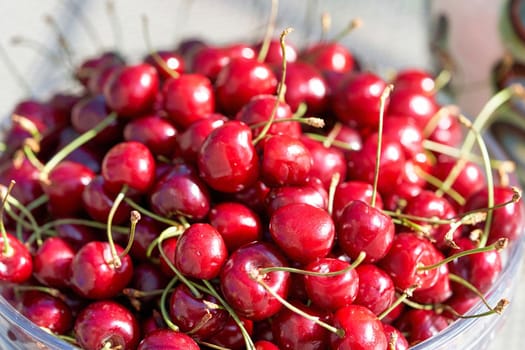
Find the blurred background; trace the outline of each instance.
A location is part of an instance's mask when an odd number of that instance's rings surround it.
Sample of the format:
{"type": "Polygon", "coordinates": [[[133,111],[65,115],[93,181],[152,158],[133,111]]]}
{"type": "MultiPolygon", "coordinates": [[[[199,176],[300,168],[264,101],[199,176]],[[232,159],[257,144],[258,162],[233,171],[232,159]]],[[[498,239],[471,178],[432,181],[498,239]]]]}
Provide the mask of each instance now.
{"type": "MultiPolygon", "coordinates": [[[[426,0],[354,0],[350,1],[312,0],[280,0],[276,28],[278,32],[288,26],[296,29],[287,39],[300,47],[321,37],[321,13],[328,12],[332,17],[331,35],[340,32],[352,19],[361,18],[364,26],[342,40],[365,66],[386,76],[397,69],[412,67],[427,69],[436,73],[445,68],[453,70],[453,77],[448,90],[450,98],[470,116],[475,116],[494,92],[514,82],[525,82],[525,0],[426,0]]],[[[230,0],[155,0],[147,2],[136,0],[27,0],[23,1],[0,0],[0,117],[8,117],[12,106],[19,100],[30,96],[45,100],[52,91],[78,88],[71,78],[71,67],[80,63],[83,58],[94,56],[104,50],[118,49],[132,62],[146,52],[141,16],[147,15],[153,46],[160,49],[173,48],[184,38],[193,37],[216,43],[225,43],[233,39],[255,42],[263,38],[271,1],[257,0],[234,1],[230,0]]],[[[525,108],[521,102],[515,100],[510,106],[502,110],[489,130],[506,152],[518,164],[521,178],[525,178],[525,108]]],[[[520,329],[525,319],[525,276],[522,285],[513,299],[509,317],[493,348],[520,349],[520,329]]]]}

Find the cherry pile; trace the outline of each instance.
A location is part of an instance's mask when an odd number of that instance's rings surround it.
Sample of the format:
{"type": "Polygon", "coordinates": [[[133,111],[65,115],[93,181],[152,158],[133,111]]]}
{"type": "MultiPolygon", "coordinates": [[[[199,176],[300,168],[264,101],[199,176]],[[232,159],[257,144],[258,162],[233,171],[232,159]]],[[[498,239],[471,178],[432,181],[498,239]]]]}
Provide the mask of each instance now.
{"type": "MultiPolygon", "coordinates": [[[[90,57],[76,67],[74,79],[82,86],[82,93],[58,92],[45,101],[29,99],[16,103],[5,135],[0,164],[3,203],[0,248],[1,294],[19,311],[37,325],[71,343],[88,350],[111,349],[405,349],[435,335],[480,301],[503,269],[503,248],[519,238],[523,224],[520,192],[508,183],[509,162],[489,159],[480,132],[491,110],[470,123],[457,108],[441,105],[437,100],[438,80],[428,72],[407,67],[388,79],[360,67],[352,52],[334,40],[319,41],[301,49],[292,46],[285,30],[280,38],[256,43],[234,43],[220,46],[192,39],[181,42],[176,49],[150,52],[139,62],[127,62],[121,53],[107,52],[90,57]]],[[[498,305],[486,305],[488,313],[501,313],[508,301],[503,298],[498,305]]],[[[496,96],[502,101],[517,92],[510,88],[496,96]]]]}

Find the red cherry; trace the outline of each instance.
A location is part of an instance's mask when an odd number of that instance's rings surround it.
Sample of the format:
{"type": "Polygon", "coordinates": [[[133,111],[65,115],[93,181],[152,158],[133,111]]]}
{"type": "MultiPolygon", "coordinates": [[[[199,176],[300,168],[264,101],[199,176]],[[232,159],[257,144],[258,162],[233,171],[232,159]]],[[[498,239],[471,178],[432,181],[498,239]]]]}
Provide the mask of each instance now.
{"type": "MultiPolygon", "coordinates": [[[[346,207],[355,200],[359,200],[369,204],[371,203],[373,191],[373,187],[370,183],[359,181],[348,181],[339,183],[335,190],[333,202],[333,215],[335,223],[339,221],[346,207]]],[[[376,198],[375,208],[380,209],[383,207],[381,196],[377,193],[376,198]]]]}
{"type": "MultiPolygon", "coordinates": [[[[273,66],[278,66],[282,65],[283,58],[281,45],[280,41],[276,39],[271,39],[268,44],[268,50],[264,59],[264,62],[273,66]]],[[[287,41],[285,44],[286,52],[286,61],[288,63],[297,61],[298,56],[298,52],[296,47],[292,44],[287,41]]],[[[261,41],[254,46],[254,51],[259,52],[263,44],[261,41]]]]}
{"type": "Polygon", "coordinates": [[[59,237],[49,237],[43,242],[34,255],[33,259],[34,277],[41,283],[48,286],[56,288],[64,288],[68,286],[69,282],[71,267],[71,263],[75,254],[75,250],[63,239],[59,237]]]}
{"type": "Polygon", "coordinates": [[[124,62],[123,58],[115,52],[105,52],[99,55],[89,58],[83,61],[79,66],[75,72],[75,76],[81,83],[85,85],[91,76],[101,69],[108,65],[119,64],[123,64],[124,62]]]}
{"type": "MultiPolygon", "coordinates": [[[[229,317],[226,322],[223,328],[217,333],[212,336],[206,340],[208,343],[212,344],[229,349],[234,350],[242,350],[246,349],[245,341],[239,327],[232,317],[229,317]]],[[[253,332],[253,321],[240,317],[241,322],[245,329],[248,335],[252,336],[253,332]]]]}
{"type": "MultiPolygon", "coordinates": [[[[451,187],[453,189],[460,194],[463,198],[467,199],[474,193],[482,189],[485,185],[485,177],[484,172],[479,165],[470,161],[465,161],[464,165],[458,168],[460,171],[454,180],[451,187]]],[[[449,159],[438,158],[438,161],[432,169],[432,175],[445,182],[445,180],[455,167],[457,162],[449,159]]]]}
{"type": "Polygon", "coordinates": [[[174,331],[170,329],[158,329],[146,335],[139,344],[137,350],[178,350],[182,349],[189,350],[198,350],[200,349],[197,343],[189,336],[183,333],[174,331]]]}
{"type": "Polygon", "coordinates": [[[106,300],[91,303],[85,308],[81,312],[76,318],[74,326],[74,332],[76,340],[81,347],[87,350],[98,350],[104,348],[119,348],[123,350],[129,350],[136,349],[140,339],[139,326],[135,317],[127,308],[120,304],[113,301],[106,300]]]}
{"type": "Polygon", "coordinates": [[[64,334],[72,327],[73,317],[72,312],[68,305],[59,298],[44,292],[36,291],[29,291],[24,293],[22,300],[20,312],[32,322],[38,326],[57,334],[64,334]]]}
{"type": "Polygon", "coordinates": [[[437,280],[435,284],[429,288],[423,289],[415,289],[412,296],[412,300],[422,304],[437,304],[442,303],[449,299],[452,295],[452,290],[449,275],[449,269],[446,263],[437,268],[438,272],[438,276],[437,280]]]}
{"type": "Polygon", "coordinates": [[[278,208],[288,205],[288,204],[301,203],[307,204],[318,208],[325,209],[327,208],[328,194],[324,188],[317,188],[309,184],[306,184],[302,186],[285,186],[273,188],[270,190],[265,199],[267,214],[271,216],[278,208]]]}
{"type": "Polygon", "coordinates": [[[26,281],[31,277],[33,270],[33,263],[31,255],[27,247],[23,244],[14,236],[7,232],[6,234],[8,248],[6,252],[6,242],[4,237],[0,234],[0,280],[15,283],[22,283],[26,281]]]}
{"type": "Polygon", "coordinates": [[[158,74],[155,68],[148,64],[137,64],[139,65],[124,66],[112,73],[104,88],[103,93],[109,107],[120,116],[131,117],[150,111],[152,107],[159,89],[159,79],[158,74]]]}
{"type": "Polygon", "coordinates": [[[227,65],[230,60],[228,56],[226,51],[219,47],[207,46],[206,45],[198,49],[197,49],[192,58],[191,67],[191,71],[194,73],[201,74],[209,78],[213,82],[216,80],[219,73],[223,67],[227,65]]]}
{"type": "Polygon", "coordinates": [[[408,341],[402,332],[393,326],[392,325],[383,323],[383,328],[385,332],[385,335],[389,344],[391,344],[390,342],[394,339],[396,340],[393,344],[393,348],[390,349],[393,350],[407,350],[409,349],[409,345],[408,341]]]}
{"type": "Polygon", "coordinates": [[[429,96],[426,94],[416,93],[409,90],[400,90],[394,89],[390,97],[390,101],[386,111],[388,115],[396,115],[412,117],[418,126],[423,130],[427,125],[430,120],[438,111],[439,107],[433,96],[429,96]]]}
{"type": "Polygon", "coordinates": [[[393,82],[396,90],[406,90],[418,93],[429,94],[427,95],[431,96],[435,94],[435,83],[434,79],[430,73],[423,70],[417,69],[405,69],[398,72],[397,73],[393,82]]]}
{"type": "Polygon", "coordinates": [[[260,340],[254,343],[255,349],[256,350],[279,350],[279,348],[273,343],[269,341],[265,340],[260,340]]]}
{"type": "Polygon", "coordinates": [[[157,59],[151,54],[147,55],[144,59],[144,62],[149,64],[154,67],[157,71],[161,79],[164,80],[171,78],[173,74],[182,74],[185,70],[186,66],[183,56],[173,51],[163,50],[154,52],[157,59]],[[162,60],[163,64],[159,63],[158,58],[162,60]]]}
{"type": "Polygon", "coordinates": [[[448,326],[450,322],[450,320],[432,310],[418,310],[414,309],[404,313],[399,320],[396,321],[396,325],[399,330],[404,333],[411,346],[421,342],[435,335],[448,326]]]}
{"type": "Polygon", "coordinates": [[[228,121],[223,125],[213,130],[205,140],[198,154],[198,167],[201,178],[211,187],[216,190],[224,192],[237,192],[246,188],[254,184],[258,177],[259,173],[259,168],[258,157],[252,142],[252,136],[250,128],[244,123],[237,121],[228,121]]]}
{"type": "Polygon", "coordinates": [[[347,48],[336,42],[319,42],[308,48],[300,54],[300,59],[308,62],[322,71],[338,72],[343,73],[350,72],[354,67],[354,58],[347,48]]]}
{"type": "Polygon", "coordinates": [[[241,316],[255,321],[264,319],[273,315],[279,311],[282,306],[281,302],[266,290],[256,279],[260,278],[272,290],[283,298],[287,296],[289,285],[289,272],[275,271],[259,275],[259,270],[266,267],[273,267],[286,266],[286,261],[273,245],[261,242],[253,242],[241,247],[230,255],[221,272],[220,279],[221,289],[226,300],[235,310],[241,316]]]}
{"type": "Polygon", "coordinates": [[[138,117],[133,119],[127,123],[123,131],[124,139],[127,141],[135,141],[145,144],[154,156],[164,156],[169,158],[173,155],[178,134],[174,125],[167,119],[154,114],[138,117]]]}
{"type": "Polygon", "coordinates": [[[359,281],[359,289],[354,303],[366,307],[375,314],[378,315],[387,309],[394,301],[396,297],[394,283],[388,274],[380,268],[374,264],[360,264],[356,269],[359,281]]]}

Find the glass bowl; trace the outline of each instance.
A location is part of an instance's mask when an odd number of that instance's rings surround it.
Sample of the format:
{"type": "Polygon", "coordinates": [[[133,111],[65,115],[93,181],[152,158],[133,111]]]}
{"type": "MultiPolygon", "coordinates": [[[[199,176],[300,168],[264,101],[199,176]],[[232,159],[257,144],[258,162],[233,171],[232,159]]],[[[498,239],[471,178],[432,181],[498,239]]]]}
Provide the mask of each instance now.
{"type": "MultiPolygon", "coordinates": [[[[16,66],[0,65],[0,80],[9,87],[0,89],[0,116],[5,118],[15,102],[27,96],[28,92],[13,76],[19,75],[31,78],[30,90],[36,97],[47,98],[50,91],[76,88],[67,79],[68,65],[52,62],[48,53],[20,47],[5,49],[10,36],[29,38],[48,46],[53,55],[64,53],[58,43],[56,31],[42,21],[42,14],[51,14],[69,41],[75,43],[72,51],[77,59],[94,55],[93,35],[88,32],[92,26],[105,35],[99,38],[101,47],[115,47],[133,57],[133,53],[146,52],[141,25],[141,15],[146,14],[150,20],[150,34],[154,47],[173,47],[178,40],[188,37],[197,37],[218,43],[229,41],[233,38],[252,42],[264,34],[269,2],[225,0],[219,3],[209,0],[144,3],[137,0],[129,0],[116,4],[116,15],[111,19],[101,1],[53,1],[45,2],[30,0],[32,11],[14,2],[0,2],[0,12],[12,14],[0,23],[1,47],[16,66]],[[84,17],[85,13],[89,15],[88,23],[84,17]]],[[[342,39],[342,43],[356,50],[361,59],[376,70],[383,71],[408,66],[431,68],[433,61],[427,49],[429,40],[428,21],[429,15],[426,3],[407,0],[385,1],[357,1],[353,2],[282,0],[276,28],[294,27],[297,33],[289,38],[299,45],[319,38],[319,31],[312,29],[323,11],[332,13],[335,32],[356,16],[363,18],[366,28],[342,39]]],[[[507,309],[502,315],[459,320],[432,338],[413,347],[412,349],[489,349],[491,341],[503,326],[509,314],[507,309]]],[[[18,312],[0,294],[0,348],[4,350],[43,349],[56,350],[77,348],[39,328],[18,312]]],[[[521,234],[520,238],[506,249],[504,269],[487,295],[488,302],[493,306],[503,297],[511,300],[516,290],[525,247],[525,235],[521,234]]],[[[489,136],[490,149],[497,158],[504,158],[504,154],[489,136]]],[[[469,313],[476,314],[485,311],[485,306],[479,301],[469,313]]]]}

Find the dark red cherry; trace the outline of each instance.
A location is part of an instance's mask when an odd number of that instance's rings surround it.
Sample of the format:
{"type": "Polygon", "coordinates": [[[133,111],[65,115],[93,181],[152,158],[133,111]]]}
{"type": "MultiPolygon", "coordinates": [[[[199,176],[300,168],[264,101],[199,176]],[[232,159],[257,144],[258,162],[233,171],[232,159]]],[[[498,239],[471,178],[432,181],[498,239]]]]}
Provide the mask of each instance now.
{"type": "MultiPolygon", "coordinates": [[[[91,241],[97,240],[100,236],[100,232],[96,229],[84,225],[68,224],[64,224],[56,226],[57,237],[59,237],[72,247],[75,252],[79,250],[82,246],[91,241]]],[[[129,220],[129,214],[127,218],[129,220]]]]}
{"type": "MultiPolygon", "coordinates": [[[[140,311],[143,311],[152,306],[158,301],[156,295],[147,295],[148,292],[156,292],[165,288],[168,282],[165,275],[158,267],[158,265],[151,262],[151,261],[147,261],[135,265],[133,277],[129,285],[133,289],[138,291],[145,292],[147,296],[141,296],[131,302],[139,302],[132,305],[140,311]]],[[[134,298],[133,293],[128,294],[132,299],[134,298]]]]}
{"type": "Polygon", "coordinates": [[[318,258],[322,258],[328,255],[332,247],[335,237],[335,229],[333,221],[331,217],[326,210],[306,204],[299,203],[283,206],[274,211],[270,219],[269,230],[273,240],[290,259],[301,263],[306,264],[318,258]]]}
{"type": "Polygon", "coordinates": [[[304,282],[307,295],[313,304],[324,310],[335,311],[345,306],[352,304],[357,296],[359,285],[359,277],[355,269],[348,269],[350,265],[348,262],[339,259],[327,257],[316,260],[305,266],[305,270],[320,273],[332,273],[347,270],[333,276],[322,276],[304,275],[304,282]]]}
{"type": "Polygon", "coordinates": [[[10,195],[18,200],[22,204],[26,205],[44,194],[41,186],[39,169],[25,157],[4,163],[4,167],[0,171],[0,183],[7,187],[12,180],[16,182],[16,186],[14,186],[10,195]]]}
{"type": "Polygon", "coordinates": [[[108,300],[92,302],[85,308],[81,312],[77,317],[74,324],[74,331],[75,339],[81,347],[87,350],[99,350],[105,348],[118,348],[124,350],[131,350],[136,348],[140,340],[140,332],[138,323],[134,315],[124,306],[116,302],[108,300]]]}
{"type": "Polygon", "coordinates": [[[330,334],[330,340],[332,348],[341,349],[369,349],[374,350],[387,349],[388,344],[381,321],[377,317],[377,316],[365,307],[358,305],[350,305],[338,309],[333,316],[333,326],[344,331],[344,335],[341,337],[333,333],[330,334]]]}
{"type": "Polygon", "coordinates": [[[75,251],[69,243],[60,237],[49,237],[40,245],[33,258],[33,273],[35,278],[41,283],[48,286],[56,288],[66,288],[69,284],[71,263],[75,254],[75,251]]]}
{"type": "Polygon", "coordinates": [[[198,74],[183,74],[176,78],[172,78],[166,81],[162,88],[163,104],[163,110],[167,115],[176,125],[183,129],[187,128],[190,124],[197,120],[205,118],[215,111],[215,97],[212,84],[206,76],[198,74]]]}
{"type": "Polygon", "coordinates": [[[345,179],[347,175],[347,165],[344,153],[341,150],[334,147],[325,147],[322,142],[316,141],[304,136],[300,138],[305,147],[309,149],[311,155],[313,160],[313,164],[309,176],[320,179],[326,189],[328,189],[332,180],[332,176],[336,173],[340,174],[340,179],[345,179]]]}
{"type": "Polygon", "coordinates": [[[20,312],[36,325],[56,334],[64,334],[72,327],[73,317],[70,307],[63,301],[59,298],[44,292],[36,291],[28,291],[23,294],[20,312]]]}
{"type": "Polygon", "coordinates": [[[191,334],[192,338],[199,340],[204,340],[221,330],[229,316],[228,312],[222,308],[216,298],[205,293],[201,298],[194,296],[190,290],[183,284],[179,284],[171,294],[168,305],[171,319],[180,329],[183,333],[191,334]]]}
{"type": "Polygon", "coordinates": [[[261,157],[261,175],[266,183],[271,186],[296,185],[303,184],[311,170],[313,160],[309,151],[303,143],[298,139],[285,135],[274,135],[265,141],[263,147],[263,153],[261,157]]]}
{"type": "Polygon", "coordinates": [[[225,65],[227,65],[230,60],[228,56],[226,51],[219,47],[209,46],[204,46],[197,49],[193,55],[191,63],[191,71],[197,74],[201,74],[209,78],[213,82],[216,80],[219,73],[225,65]]]}
{"type": "Polygon", "coordinates": [[[214,227],[206,223],[196,223],[189,226],[179,238],[175,254],[175,265],[180,272],[187,276],[198,279],[213,279],[218,275],[228,256],[227,248],[221,235],[214,227]]]}
{"type": "Polygon", "coordinates": [[[9,233],[6,233],[7,243],[8,247],[6,251],[6,242],[3,236],[0,236],[0,280],[3,281],[17,283],[22,283],[26,281],[31,277],[33,270],[33,263],[31,255],[27,247],[14,236],[9,233]]]}
{"type": "Polygon", "coordinates": [[[94,71],[89,78],[87,82],[87,90],[93,95],[103,94],[104,87],[115,72],[125,66],[119,62],[115,62],[111,63],[105,65],[94,71]]]}
{"type": "MultiPolygon", "coordinates": [[[[245,340],[241,331],[238,325],[231,316],[226,321],[226,322],[222,329],[217,333],[210,337],[207,342],[211,344],[233,350],[242,350],[246,349],[246,345],[245,340]]],[[[251,336],[253,333],[253,321],[242,317],[239,318],[247,334],[251,336]]]]}
{"type": "Polygon", "coordinates": [[[423,130],[427,125],[431,118],[437,113],[440,108],[433,96],[402,89],[400,90],[394,89],[391,95],[387,110],[387,115],[397,115],[410,117],[414,118],[416,124],[423,130]]]}
{"type": "Polygon", "coordinates": [[[222,202],[213,206],[209,213],[209,223],[220,233],[229,252],[233,252],[242,245],[262,239],[262,225],[258,214],[248,207],[240,203],[232,202],[222,202]]]}
{"type": "Polygon", "coordinates": [[[354,67],[354,58],[348,49],[340,43],[334,42],[320,42],[311,46],[302,52],[300,54],[300,60],[308,62],[315,67],[322,71],[346,73],[352,71],[354,67]]]}
{"type": "Polygon", "coordinates": [[[215,129],[208,135],[201,148],[198,155],[198,167],[201,178],[211,187],[216,190],[224,192],[237,192],[249,187],[255,183],[259,175],[259,162],[258,157],[252,142],[252,135],[251,130],[247,125],[242,122],[236,121],[228,121],[223,125],[215,129]]]}
{"type": "Polygon", "coordinates": [[[288,272],[280,271],[267,272],[263,275],[259,272],[261,268],[287,266],[286,260],[275,247],[267,243],[259,242],[253,242],[241,247],[231,254],[221,271],[220,280],[221,289],[226,300],[240,316],[256,321],[272,316],[280,310],[282,306],[281,302],[266,290],[258,281],[259,279],[281,297],[286,298],[288,291],[290,279],[288,272]]]}
{"type": "Polygon", "coordinates": [[[123,131],[124,139],[127,141],[136,141],[145,144],[154,156],[159,156],[158,155],[170,158],[173,154],[175,149],[176,139],[178,137],[177,130],[173,124],[167,119],[154,114],[135,118],[127,123],[123,131]]]}
{"type": "Polygon", "coordinates": [[[159,265],[162,272],[167,276],[174,277],[175,273],[172,267],[175,263],[175,251],[177,247],[178,237],[169,237],[171,238],[164,239],[161,244],[164,254],[160,254],[158,251],[159,257],[159,265]]]}
{"type": "Polygon", "coordinates": [[[147,252],[148,248],[153,241],[160,235],[164,227],[165,226],[154,219],[147,216],[142,216],[141,220],[136,224],[134,239],[130,254],[135,260],[140,261],[148,261],[147,252]]]}
{"type": "Polygon", "coordinates": [[[91,57],[83,61],[75,71],[75,76],[81,83],[85,85],[89,79],[93,74],[107,65],[118,64],[123,64],[124,62],[123,58],[115,52],[109,51],[101,54],[97,56],[91,57]]]}
{"type": "Polygon", "coordinates": [[[258,61],[254,59],[237,58],[231,60],[220,72],[215,83],[215,89],[217,102],[221,110],[227,115],[234,116],[252,97],[263,94],[275,94],[278,82],[275,75],[267,64],[258,61]]]}
{"type": "Polygon", "coordinates": [[[393,83],[396,90],[406,90],[411,91],[417,93],[421,93],[426,94],[431,96],[435,94],[435,89],[436,85],[433,77],[430,73],[420,69],[404,69],[396,73],[393,83]]]}
{"type": "Polygon", "coordinates": [[[150,111],[152,107],[159,89],[159,79],[157,71],[153,66],[144,63],[136,65],[124,66],[113,73],[104,87],[103,92],[107,103],[110,108],[120,116],[131,117],[150,111]]]}
{"type": "MultiPolygon", "coordinates": [[[[82,247],[75,255],[71,264],[71,284],[73,289],[81,296],[91,299],[105,299],[113,297],[122,291],[124,287],[128,285],[133,275],[133,267],[131,259],[128,255],[120,257],[120,265],[116,266],[115,258],[112,253],[109,244],[106,242],[93,241],[82,247]]],[[[116,251],[118,255],[123,252],[123,248],[117,245],[115,245],[116,251]]]]}
{"type": "Polygon", "coordinates": [[[439,314],[432,310],[420,310],[414,309],[406,312],[397,320],[395,324],[400,331],[404,333],[411,346],[421,342],[435,335],[448,326],[451,321],[444,316],[439,314]]]}
{"type": "Polygon", "coordinates": [[[186,65],[183,57],[178,53],[173,51],[165,50],[160,50],[155,52],[155,58],[153,54],[147,55],[144,59],[144,61],[154,67],[157,71],[161,79],[164,80],[171,78],[175,74],[181,74],[186,70],[186,65]],[[162,62],[162,63],[158,61],[159,58],[162,62]]]}
{"type": "Polygon", "coordinates": [[[393,282],[389,275],[375,264],[361,264],[355,268],[358,275],[359,281],[359,289],[354,303],[366,307],[375,314],[378,315],[387,309],[394,301],[396,296],[395,291],[395,287],[393,282]]]}
{"type": "MultiPolygon", "coordinates": [[[[333,201],[333,213],[334,221],[339,222],[345,208],[355,200],[359,200],[369,204],[371,203],[373,191],[373,186],[369,183],[361,181],[348,181],[344,182],[340,182],[336,188],[333,201]]],[[[375,208],[382,209],[383,205],[381,197],[378,193],[376,199],[375,208]]]]}
{"type": "Polygon", "coordinates": [[[266,207],[265,209],[268,215],[272,215],[274,211],[283,206],[295,203],[303,203],[323,209],[327,209],[328,198],[328,194],[324,187],[319,188],[309,184],[307,184],[300,186],[284,186],[272,188],[267,195],[265,199],[266,207]]]}
{"type": "MultiPolygon", "coordinates": [[[[328,331],[312,320],[306,318],[287,308],[283,308],[279,313],[272,318],[272,327],[274,340],[280,349],[293,349],[316,350],[326,349],[328,346],[328,331]]],[[[292,305],[309,315],[325,321],[328,318],[326,313],[298,302],[292,301],[292,305]]]]}
{"type": "Polygon", "coordinates": [[[356,200],[347,205],[338,221],[338,239],[339,245],[344,252],[353,259],[356,259],[361,252],[366,252],[365,262],[375,262],[383,258],[389,251],[394,239],[395,231],[395,227],[391,218],[380,210],[360,200],[356,200]]]}
{"type": "Polygon", "coordinates": [[[177,332],[170,329],[159,329],[147,334],[141,341],[138,346],[137,350],[178,350],[182,349],[189,350],[200,350],[199,346],[192,337],[181,332],[177,332]]]}
{"type": "Polygon", "coordinates": [[[338,119],[342,122],[352,127],[377,129],[379,123],[380,105],[380,98],[386,86],[386,82],[379,77],[372,73],[354,73],[349,75],[341,84],[339,88],[334,94],[332,107],[338,119]]]}
{"type": "Polygon", "coordinates": [[[125,141],[115,145],[105,154],[102,164],[102,175],[110,189],[116,193],[125,185],[138,192],[146,192],[153,184],[155,173],[155,161],[151,152],[144,144],[134,141],[125,141]]]}

